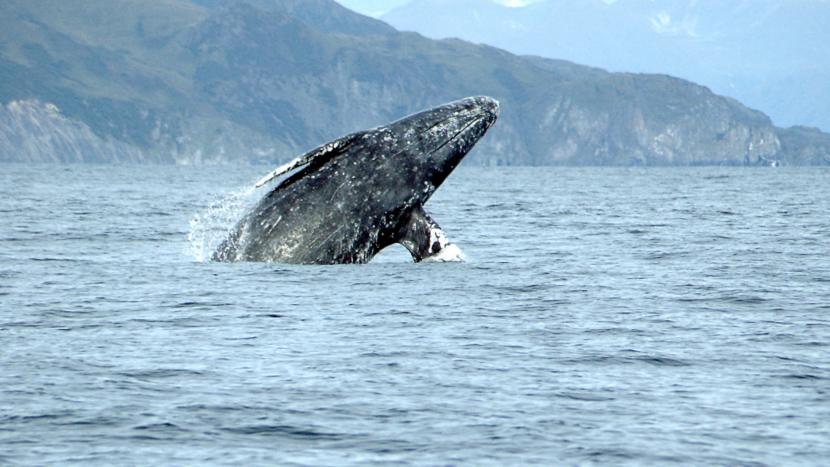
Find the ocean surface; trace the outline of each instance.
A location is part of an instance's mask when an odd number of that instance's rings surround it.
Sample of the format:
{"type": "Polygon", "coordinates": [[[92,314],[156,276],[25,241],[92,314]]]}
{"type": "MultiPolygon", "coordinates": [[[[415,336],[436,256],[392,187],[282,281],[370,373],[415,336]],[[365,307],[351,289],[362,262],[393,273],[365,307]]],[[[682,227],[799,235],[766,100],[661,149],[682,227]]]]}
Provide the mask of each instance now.
{"type": "Polygon", "coordinates": [[[778,168],[623,169],[619,168],[459,168],[426,207],[467,257],[464,263],[412,264],[402,247],[391,247],[370,264],[325,267],[204,261],[225,232],[263,192],[250,188],[270,167],[46,166],[0,165],[0,465],[139,465],[548,464],[826,465],[830,456],[830,170],[778,168]]]}

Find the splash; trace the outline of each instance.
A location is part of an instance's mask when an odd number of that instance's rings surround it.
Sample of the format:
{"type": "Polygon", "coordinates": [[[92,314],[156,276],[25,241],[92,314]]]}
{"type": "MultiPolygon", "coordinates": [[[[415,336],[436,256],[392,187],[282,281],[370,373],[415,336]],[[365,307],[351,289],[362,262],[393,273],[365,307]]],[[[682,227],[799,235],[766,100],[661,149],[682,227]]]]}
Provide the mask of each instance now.
{"type": "Polygon", "coordinates": [[[437,253],[431,256],[424,258],[423,262],[466,262],[466,257],[460,248],[453,243],[448,244],[437,253]]]}
{"type": "Polygon", "coordinates": [[[251,206],[257,197],[253,196],[257,189],[252,184],[247,186],[215,199],[205,208],[193,216],[189,223],[188,244],[189,254],[197,262],[209,261],[212,254],[219,245],[231,232],[236,223],[251,206]]]}

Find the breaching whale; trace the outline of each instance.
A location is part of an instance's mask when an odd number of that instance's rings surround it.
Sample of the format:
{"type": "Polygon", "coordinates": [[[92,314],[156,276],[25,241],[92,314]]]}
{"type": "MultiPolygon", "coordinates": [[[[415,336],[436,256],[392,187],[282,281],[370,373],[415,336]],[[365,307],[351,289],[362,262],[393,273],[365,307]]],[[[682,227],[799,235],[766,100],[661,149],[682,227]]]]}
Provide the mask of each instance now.
{"type": "Polygon", "coordinates": [[[382,249],[395,243],[403,245],[417,262],[427,259],[439,259],[452,248],[445,234],[424,209],[424,205],[464,157],[497,119],[499,103],[488,97],[470,97],[411,115],[388,125],[347,135],[314,149],[265,176],[256,186],[262,186],[282,175],[288,174],[244,216],[212,255],[215,261],[260,261],[301,264],[367,263],[382,249]]]}

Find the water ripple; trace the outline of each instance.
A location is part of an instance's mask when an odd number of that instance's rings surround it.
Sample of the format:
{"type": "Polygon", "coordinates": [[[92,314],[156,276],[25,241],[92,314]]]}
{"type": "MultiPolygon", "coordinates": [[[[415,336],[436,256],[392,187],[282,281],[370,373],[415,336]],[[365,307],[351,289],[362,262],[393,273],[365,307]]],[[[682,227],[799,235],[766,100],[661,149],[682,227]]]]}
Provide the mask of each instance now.
{"type": "Polygon", "coordinates": [[[8,166],[0,174],[0,211],[13,222],[0,225],[0,465],[85,464],[452,465],[642,464],[725,465],[823,465],[830,456],[826,441],[829,429],[830,259],[826,246],[830,217],[826,170],[708,168],[672,169],[458,169],[426,207],[469,258],[464,264],[413,265],[405,251],[391,249],[366,266],[317,267],[206,263],[212,249],[259,193],[247,187],[270,167],[46,167],[8,166]],[[61,186],[62,196],[42,203],[53,186],[61,186]],[[46,169],[53,180],[33,184],[46,169]]]}

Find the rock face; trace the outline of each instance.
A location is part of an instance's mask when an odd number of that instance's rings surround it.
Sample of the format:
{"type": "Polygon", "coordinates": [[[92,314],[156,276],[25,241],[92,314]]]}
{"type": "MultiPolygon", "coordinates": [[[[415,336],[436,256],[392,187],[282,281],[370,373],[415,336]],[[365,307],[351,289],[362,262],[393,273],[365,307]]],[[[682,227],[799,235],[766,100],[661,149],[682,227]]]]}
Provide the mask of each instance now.
{"type": "Polygon", "coordinates": [[[765,164],[767,160],[776,160],[783,154],[777,131],[763,114],[746,108],[735,102],[714,95],[708,89],[666,76],[608,74],[592,82],[570,81],[553,88],[547,99],[539,100],[528,112],[537,123],[539,130],[533,137],[531,153],[539,157],[532,161],[537,164],[624,165],[689,165],[722,164],[728,165],[765,164]]]}
{"type": "Polygon", "coordinates": [[[692,83],[662,75],[617,74],[562,61],[516,56],[495,48],[454,40],[434,41],[412,33],[399,33],[384,23],[352,13],[329,0],[167,0],[158,3],[133,0],[6,0],[0,4],[0,103],[0,161],[25,161],[262,162],[281,163],[304,150],[348,132],[380,125],[412,112],[466,96],[486,94],[502,101],[501,119],[466,161],[488,165],[580,165],[827,164],[830,144],[824,133],[776,129],[766,116],[692,83]]]}
{"type": "Polygon", "coordinates": [[[65,118],[54,104],[47,104],[34,100],[13,101],[0,108],[0,161],[55,162],[138,162],[147,160],[142,151],[126,143],[108,138],[103,138],[93,133],[87,125],[82,122],[65,118]]]}
{"type": "Polygon", "coordinates": [[[788,155],[788,162],[794,165],[830,165],[830,152],[827,151],[830,146],[830,135],[822,132],[815,128],[798,126],[779,131],[779,135],[783,151],[782,152],[788,155]]]}

